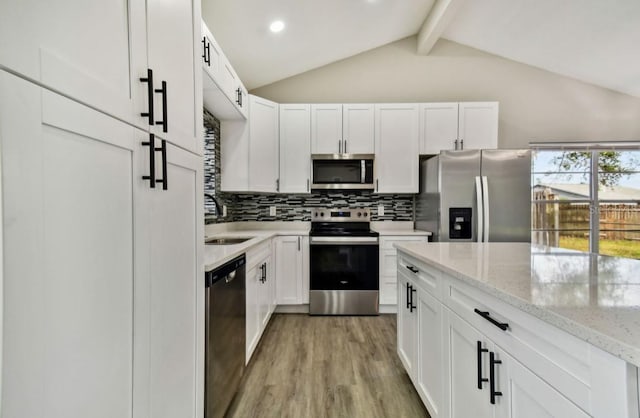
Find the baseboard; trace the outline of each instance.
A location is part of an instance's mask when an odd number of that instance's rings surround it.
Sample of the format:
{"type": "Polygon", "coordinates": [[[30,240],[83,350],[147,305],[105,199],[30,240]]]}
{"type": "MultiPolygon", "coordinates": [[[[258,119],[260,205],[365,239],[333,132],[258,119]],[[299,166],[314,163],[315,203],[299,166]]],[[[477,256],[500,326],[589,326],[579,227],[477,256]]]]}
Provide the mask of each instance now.
{"type": "Polygon", "coordinates": [[[277,305],[277,306],[275,310],[276,313],[295,313],[300,314],[298,313],[308,314],[309,312],[309,307],[308,303],[303,305],[277,305]]]}
{"type": "Polygon", "coordinates": [[[397,312],[397,305],[393,304],[394,305],[379,305],[379,313],[382,314],[396,314],[397,312]]]}

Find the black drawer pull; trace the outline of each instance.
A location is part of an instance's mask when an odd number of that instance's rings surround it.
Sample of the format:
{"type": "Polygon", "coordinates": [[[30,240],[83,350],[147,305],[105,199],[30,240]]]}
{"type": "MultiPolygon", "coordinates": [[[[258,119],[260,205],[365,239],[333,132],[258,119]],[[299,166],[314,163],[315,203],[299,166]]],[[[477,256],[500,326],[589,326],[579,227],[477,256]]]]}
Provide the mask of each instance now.
{"type": "Polygon", "coordinates": [[[410,292],[411,284],[410,286],[407,282],[406,287],[406,308],[409,309],[411,305],[410,298],[410,292]]]}
{"type": "Polygon", "coordinates": [[[203,49],[204,49],[202,57],[203,58],[205,63],[209,66],[211,66],[210,55],[210,43],[207,42],[207,40],[206,36],[204,36],[202,41],[203,45],[203,49]]]}
{"type": "Polygon", "coordinates": [[[507,323],[502,323],[492,318],[491,317],[489,312],[487,311],[481,311],[475,307],[474,312],[481,316],[485,319],[501,329],[501,330],[505,331],[509,328],[509,324],[507,323]]]}
{"type": "Polygon", "coordinates": [[[495,359],[495,355],[493,351],[489,353],[490,359],[490,376],[489,380],[490,386],[490,404],[496,404],[495,400],[497,396],[501,396],[503,395],[501,391],[495,391],[495,365],[502,364],[502,361],[495,359]]]}
{"type": "Polygon", "coordinates": [[[489,378],[483,378],[482,375],[482,353],[485,353],[489,351],[488,349],[482,348],[482,344],[481,341],[477,341],[477,385],[478,389],[482,390],[482,383],[484,382],[488,382],[489,378]]]}
{"type": "Polygon", "coordinates": [[[418,273],[419,271],[416,267],[408,265],[405,267],[412,272],[414,273],[418,273]]]}

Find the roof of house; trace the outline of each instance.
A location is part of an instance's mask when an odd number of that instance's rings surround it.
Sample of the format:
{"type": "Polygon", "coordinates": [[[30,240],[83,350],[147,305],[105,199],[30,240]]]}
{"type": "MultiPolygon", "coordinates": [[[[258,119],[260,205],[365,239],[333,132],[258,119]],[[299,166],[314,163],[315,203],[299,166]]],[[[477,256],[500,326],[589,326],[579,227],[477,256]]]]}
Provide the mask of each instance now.
{"type": "MultiPolygon", "coordinates": [[[[534,186],[534,189],[547,188],[551,189],[552,192],[561,198],[576,199],[589,198],[590,193],[588,184],[574,184],[550,183],[548,184],[539,184],[534,186]]],[[[640,200],[640,189],[616,185],[618,186],[600,186],[598,194],[600,200],[640,200]]]]}

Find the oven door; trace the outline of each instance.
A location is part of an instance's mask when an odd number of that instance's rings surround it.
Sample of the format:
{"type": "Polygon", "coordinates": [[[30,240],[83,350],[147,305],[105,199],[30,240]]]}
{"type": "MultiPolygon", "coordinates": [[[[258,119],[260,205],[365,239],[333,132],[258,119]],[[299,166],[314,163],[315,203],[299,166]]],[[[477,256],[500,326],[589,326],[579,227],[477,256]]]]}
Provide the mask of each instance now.
{"type": "Polygon", "coordinates": [[[310,290],[379,290],[379,246],[377,237],[310,237],[310,290]]]}

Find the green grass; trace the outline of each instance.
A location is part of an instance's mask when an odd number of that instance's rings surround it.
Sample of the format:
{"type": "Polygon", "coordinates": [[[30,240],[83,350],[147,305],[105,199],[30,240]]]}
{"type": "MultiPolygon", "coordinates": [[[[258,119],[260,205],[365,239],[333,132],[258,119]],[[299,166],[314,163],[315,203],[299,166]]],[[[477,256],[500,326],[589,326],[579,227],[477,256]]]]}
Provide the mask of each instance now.
{"type": "MultiPolygon", "coordinates": [[[[630,258],[640,259],[640,241],[624,240],[605,240],[601,239],[599,244],[600,248],[599,254],[608,255],[630,258]]],[[[589,245],[588,238],[573,237],[567,236],[560,236],[560,247],[565,248],[589,252],[589,245]]]]}

